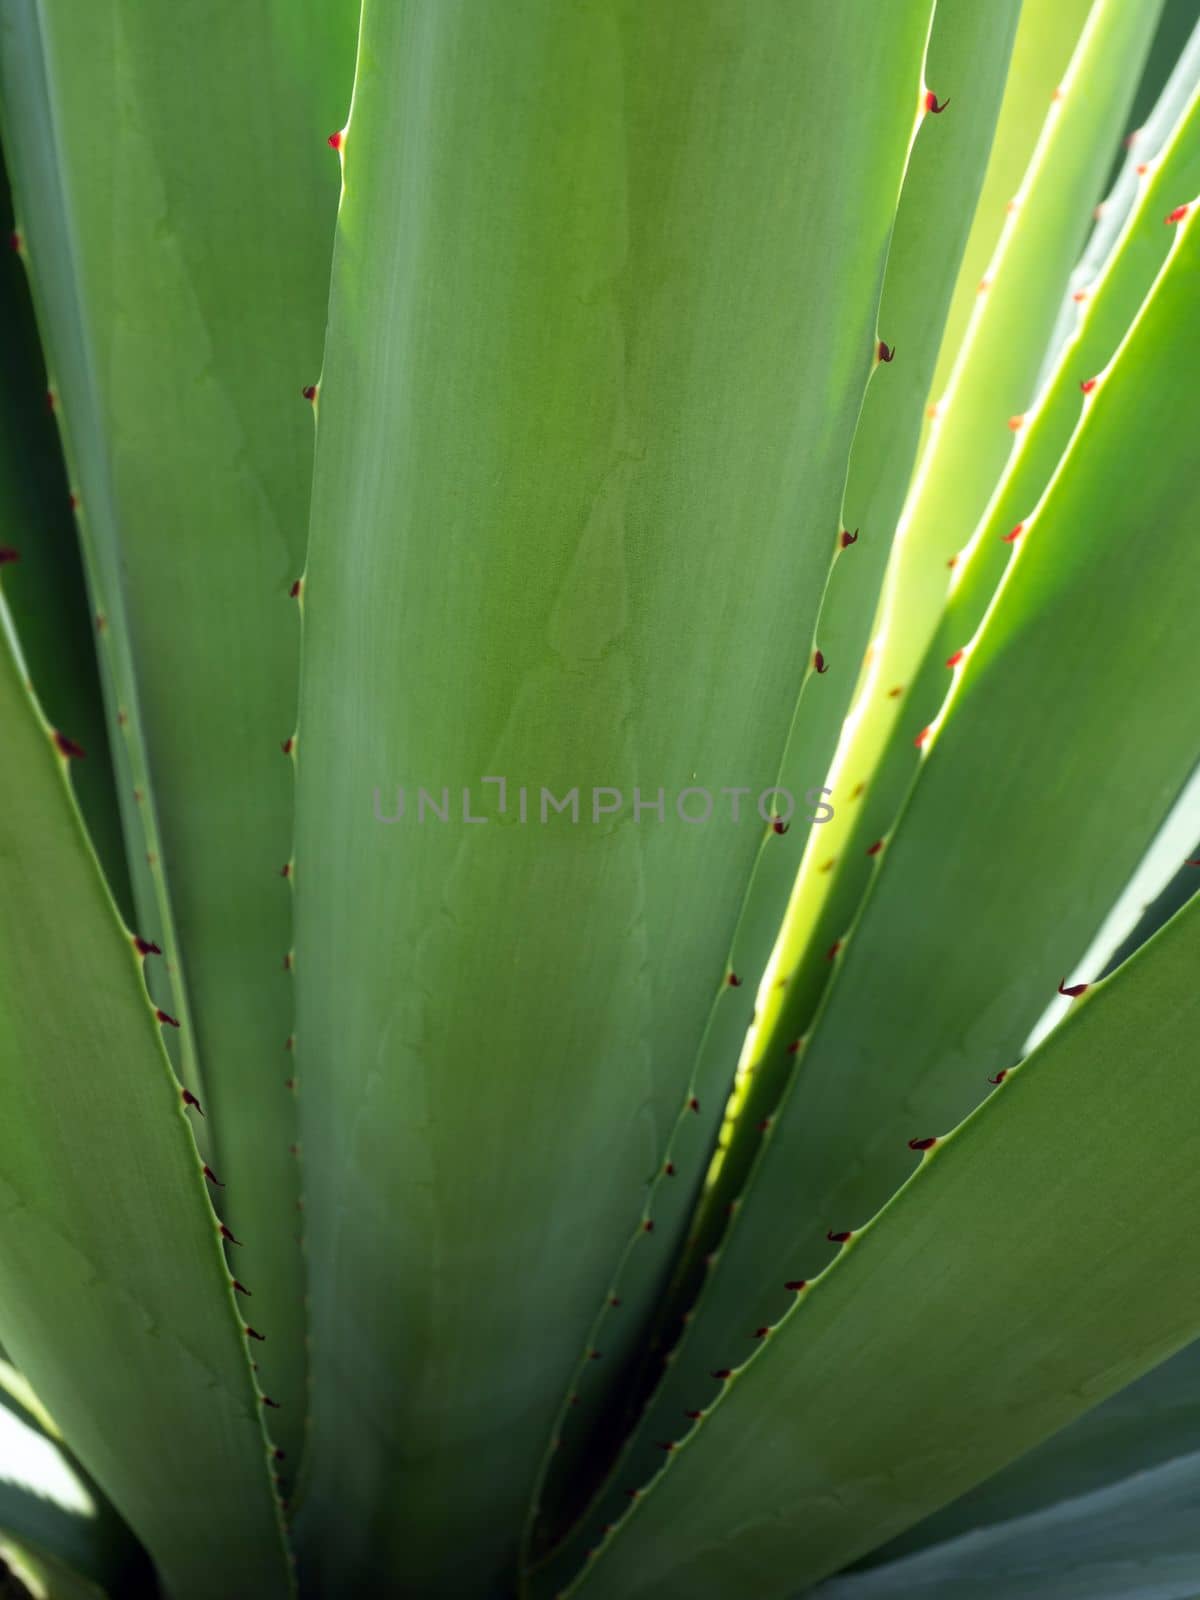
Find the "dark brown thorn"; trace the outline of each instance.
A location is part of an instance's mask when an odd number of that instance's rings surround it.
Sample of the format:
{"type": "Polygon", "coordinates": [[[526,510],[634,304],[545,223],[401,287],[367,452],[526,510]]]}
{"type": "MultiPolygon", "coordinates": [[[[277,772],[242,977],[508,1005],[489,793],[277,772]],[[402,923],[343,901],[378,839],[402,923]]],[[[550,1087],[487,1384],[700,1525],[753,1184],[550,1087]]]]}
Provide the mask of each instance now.
{"type": "Polygon", "coordinates": [[[859,535],[859,530],[857,527],[852,533],[843,529],[840,538],[840,544],[842,549],[846,549],[858,541],[859,535]]]}
{"type": "Polygon", "coordinates": [[[280,876],[286,879],[291,877],[292,867],[291,862],[287,862],[280,870],[280,876]]]}
{"type": "Polygon", "coordinates": [[[826,954],[826,959],[833,962],[842,947],[842,943],[840,940],[834,942],[829,948],[826,954]]]}
{"type": "Polygon", "coordinates": [[[760,1340],[766,1338],[772,1330],[769,1326],[762,1326],[755,1330],[754,1337],[760,1340]]]}
{"type": "Polygon", "coordinates": [[[817,649],[814,653],[813,658],[813,668],[818,675],[824,674],[828,669],[828,664],[821,650],[817,649]]]}
{"type": "Polygon", "coordinates": [[[703,1410],[688,1410],[683,1413],[686,1418],[693,1421],[702,1419],[704,1415],[703,1410]]]}
{"type": "Polygon", "coordinates": [[[157,1020],[162,1024],[171,1026],[178,1029],[181,1025],[179,1021],[160,1008],[156,1008],[155,1015],[157,1020]]]}
{"type": "Polygon", "coordinates": [[[298,578],[290,587],[289,594],[290,598],[299,598],[302,588],[302,579],[298,578]]]}
{"type": "Polygon", "coordinates": [[[225,1187],[224,1183],[219,1180],[208,1164],[204,1164],[202,1170],[204,1177],[212,1184],[219,1187],[225,1187]]]}
{"type": "Polygon", "coordinates": [[[276,1409],[281,1409],[280,1404],[269,1397],[263,1394],[261,1401],[264,1406],[276,1409]]]}
{"type": "Polygon", "coordinates": [[[588,1352],[587,1360],[592,1361],[596,1361],[602,1359],[602,1352],[593,1349],[588,1352]]]}
{"type": "Polygon", "coordinates": [[[244,1325],[244,1332],[245,1336],[260,1342],[266,1342],[264,1336],[248,1325],[244,1325]]]}
{"type": "Polygon", "coordinates": [[[147,940],[137,935],[132,935],[132,941],[135,949],[139,956],[146,957],[150,955],[162,955],[161,949],[156,943],[147,940]]]}
{"type": "Polygon", "coordinates": [[[839,1232],[827,1231],[827,1239],[832,1242],[843,1244],[851,1239],[852,1235],[852,1231],[843,1231],[839,1232]]]}
{"type": "Polygon", "coordinates": [[[1001,1069],[996,1075],[988,1077],[988,1082],[994,1085],[999,1085],[1005,1080],[1008,1074],[1008,1069],[1001,1069]]]}
{"type": "Polygon", "coordinates": [[[677,1445],[673,1442],[657,1441],[657,1448],[667,1453],[671,1453],[675,1451],[677,1445]]]}
{"type": "Polygon", "coordinates": [[[643,1231],[650,1234],[654,1229],[654,1222],[650,1219],[646,1219],[643,1223],[643,1231]]]}
{"type": "Polygon", "coordinates": [[[1063,997],[1074,998],[1081,996],[1089,987],[1088,982],[1071,985],[1065,985],[1065,977],[1059,983],[1057,992],[1063,997]]]}
{"type": "Polygon", "coordinates": [[[950,102],[949,96],[939,104],[936,95],[933,91],[928,91],[925,96],[924,103],[925,110],[931,114],[938,115],[944,111],[950,102]]]}
{"type": "Polygon", "coordinates": [[[218,1231],[221,1237],[235,1245],[242,1246],[242,1241],[238,1240],[224,1223],[220,1223],[218,1231]]]}
{"type": "Polygon", "coordinates": [[[19,551],[12,547],[6,546],[0,546],[0,566],[16,563],[20,560],[20,556],[19,551]]]}
{"type": "Polygon", "coordinates": [[[736,973],[730,972],[727,977],[727,985],[732,988],[737,988],[741,986],[742,980],[736,973]]]}
{"type": "Polygon", "coordinates": [[[878,344],[877,353],[878,361],[882,363],[889,363],[894,359],[895,351],[895,346],[889,347],[884,341],[880,340],[878,344]]]}
{"type": "Polygon", "coordinates": [[[688,1102],[689,1109],[694,1113],[699,1113],[700,1109],[700,1103],[697,1097],[691,1096],[688,1102]]]}
{"type": "Polygon", "coordinates": [[[86,754],[85,750],[77,743],[56,729],[53,735],[54,741],[59,751],[66,759],[83,759],[86,754]]]}
{"type": "Polygon", "coordinates": [[[791,1292],[797,1293],[803,1291],[807,1285],[807,1280],[791,1280],[784,1284],[785,1289],[791,1292]]]}
{"type": "Polygon", "coordinates": [[[732,1369],[725,1368],[712,1371],[711,1376],[721,1381],[728,1381],[732,1376],[732,1369]]]}
{"type": "Polygon", "coordinates": [[[317,386],[313,383],[302,388],[301,394],[307,401],[311,402],[315,401],[317,393],[317,386]]]}
{"type": "Polygon", "coordinates": [[[274,1459],[280,1461],[286,1459],[286,1453],[283,1449],[275,1448],[272,1453],[274,1459]]]}
{"type": "Polygon", "coordinates": [[[676,1173],[676,1168],[673,1162],[668,1161],[664,1167],[664,1174],[669,1177],[673,1177],[676,1173]]]}
{"type": "Polygon", "coordinates": [[[232,1286],[235,1292],[247,1297],[252,1297],[251,1293],[238,1279],[231,1279],[232,1286]]]}
{"type": "Polygon", "coordinates": [[[185,1107],[194,1107],[199,1114],[203,1117],[205,1116],[202,1106],[196,1097],[187,1088],[182,1088],[181,1091],[182,1100],[185,1107]]]}
{"type": "Polygon", "coordinates": [[[937,1142],[936,1136],[920,1138],[908,1141],[909,1148],[914,1151],[925,1151],[931,1149],[937,1142]]]}
{"type": "Polygon", "coordinates": [[[286,740],[281,743],[281,750],[286,755],[290,755],[294,747],[294,736],[289,736],[286,740]]]}
{"type": "Polygon", "coordinates": [[[882,850],[884,841],[880,839],[873,842],[867,849],[865,854],[869,857],[874,857],[882,850]]]}
{"type": "Polygon", "coordinates": [[[610,1296],[609,1301],[609,1306],[613,1308],[620,1308],[622,1303],[620,1298],[616,1296],[610,1296]]]}

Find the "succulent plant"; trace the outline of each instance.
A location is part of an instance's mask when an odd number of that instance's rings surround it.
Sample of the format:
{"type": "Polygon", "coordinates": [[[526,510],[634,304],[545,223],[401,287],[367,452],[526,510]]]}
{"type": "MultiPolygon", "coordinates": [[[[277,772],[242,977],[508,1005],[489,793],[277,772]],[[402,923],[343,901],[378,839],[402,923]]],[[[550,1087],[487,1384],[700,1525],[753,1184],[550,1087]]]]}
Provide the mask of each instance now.
{"type": "Polygon", "coordinates": [[[12,203],[0,417],[0,1547],[16,1594],[226,1596],[915,1600],[1181,1600],[1200,1591],[1200,1313],[1186,1240],[1200,1197],[1197,683],[1200,42],[1191,0],[361,0],[0,0],[0,129],[12,203]]]}

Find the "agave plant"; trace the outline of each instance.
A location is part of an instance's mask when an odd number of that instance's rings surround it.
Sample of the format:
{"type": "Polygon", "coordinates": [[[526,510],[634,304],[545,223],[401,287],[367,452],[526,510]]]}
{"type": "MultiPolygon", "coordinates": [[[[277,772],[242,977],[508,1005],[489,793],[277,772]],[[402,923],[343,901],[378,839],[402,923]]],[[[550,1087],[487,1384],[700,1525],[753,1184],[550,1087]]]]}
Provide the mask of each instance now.
{"type": "Polygon", "coordinates": [[[689,1600],[1186,1598],[1200,1591],[1200,1309],[1187,1239],[1200,1192],[1197,684],[1200,40],[1191,0],[361,0],[0,0],[0,123],[12,204],[0,407],[0,1536],[15,1588],[59,1597],[420,1596],[689,1600]]]}

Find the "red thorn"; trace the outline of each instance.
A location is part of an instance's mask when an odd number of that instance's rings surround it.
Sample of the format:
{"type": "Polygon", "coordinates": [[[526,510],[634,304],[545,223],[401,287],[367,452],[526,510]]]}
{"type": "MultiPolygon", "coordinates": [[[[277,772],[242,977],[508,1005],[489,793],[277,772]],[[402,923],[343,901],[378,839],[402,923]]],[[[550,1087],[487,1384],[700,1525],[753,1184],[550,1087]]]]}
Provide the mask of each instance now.
{"type": "Polygon", "coordinates": [[[716,1370],[711,1373],[712,1377],[721,1381],[728,1381],[732,1376],[732,1369],[725,1368],[716,1370]]]}
{"type": "Polygon", "coordinates": [[[292,864],[288,861],[280,870],[280,876],[284,878],[290,878],[292,869],[292,864]]]}
{"type": "Polygon", "coordinates": [[[877,349],[877,358],[880,363],[889,363],[894,359],[895,351],[895,346],[889,347],[884,341],[880,340],[877,349]]]}
{"type": "Polygon", "coordinates": [[[289,590],[289,597],[296,598],[300,596],[302,588],[302,579],[298,578],[292,585],[289,590]]]}
{"type": "Polygon", "coordinates": [[[920,749],[927,743],[932,730],[930,726],[927,726],[918,733],[914,739],[914,745],[920,749]]]}
{"type": "Polygon", "coordinates": [[[939,104],[934,91],[928,91],[925,96],[924,103],[925,110],[933,115],[941,114],[946,108],[950,102],[949,97],[939,104]]]}
{"type": "Polygon", "coordinates": [[[201,1105],[197,1098],[188,1089],[184,1088],[180,1091],[185,1107],[194,1107],[203,1118],[205,1114],[201,1105]]]}
{"type": "Polygon", "coordinates": [[[836,1232],[830,1231],[827,1234],[827,1239],[831,1242],[842,1244],[850,1240],[853,1232],[849,1231],[836,1232]]]}
{"type": "Polygon", "coordinates": [[[54,741],[59,751],[66,759],[83,759],[87,753],[80,745],[55,729],[53,736],[54,741]]]}
{"type": "Polygon", "coordinates": [[[144,939],[138,935],[134,935],[132,941],[136,952],[143,957],[162,954],[161,948],[155,943],[144,939]]]}
{"type": "Polygon", "coordinates": [[[946,668],[953,669],[961,663],[965,656],[965,649],[959,649],[946,659],[946,668]]]}
{"type": "Polygon", "coordinates": [[[327,144],[334,150],[338,151],[341,149],[343,141],[343,131],[339,130],[328,136],[327,144]]]}
{"type": "Polygon", "coordinates": [[[220,1223],[218,1230],[221,1237],[235,1245],[242,1246],[242,1242],[236,1238],[224,1223],[220,1223]]]}
{"type": "Polygon", "coordinates": [[[1089,987],[1088,982],[1065,986],[1065,978],[1058,984],[1058,992],[1062,997],[1075,998],[1081,996],[1089,987]]]}
{"type": "Polygon", "coordinates": [[[958,555],[953,555],[946,561],[947,568],[952,570],[957,566],[958,560],[958,555]]]}
{"type": "Polygon", "coordinates": [[[653,1232],[654,1228],[654,1222],[650,1219],[646,1219],[643,1224],[643,1231],[647,1233],[653,1232]]]}
{"type": "Polygon", "coordinates": [[[842,947],[842,941],[838,940],[833,943],[829,948],[826,954],[826,959],[830,961],[834,960],[842,947]]]}
{"type": "Polygon", "coordinates": [[[792,1280],[787,1282],[784,1286],[786,1290],[797,1293],[803,1291],[807,1285],[807,1280],[792,1280]]]}
{"type": "Polygon", "coordinates": [[[669,1161],[665,1165],[664,1170],[665,1176],[674,1176],[676,1172],[675,1164],[669,1161]]]}
{"type": "Polygon", "coordinates": [[[1189,859],[1185,861],[1184,865],[1195,867],[1200,867],[1200,858],[1195,859],[1189,859]]]}
{"type": "Polygon", "coordinates": [[[70,493],[68,497],[69,508],[73,511],[78,511],[80,504],[79,496],[75,493],[70,493]]]}
{"type": "Polygon", "coordinates": [[[658,1441],[657,1448],[667,1453],[672,1453],[676,1448],[675,1442],[666,1442],[658,1441]]]}
{"type": "Polygon", "coordinates": [[[859,530],[857,527],[852,533],[848,531],[842,531],[840,538],[841,549],[846,549],[858,541],[859,535],[859,530]]]}
{"type": "Polygon", "coordinates": [[[1083,303],[1089,296],[1091,290],[1085,289],[1081,289],[1074,292],[1071,299],[1076,303],[1083,303]]]}
{"type": "Polygon", "coordinates": [[[265,1342],[265,1336],[255,1330],[248,1325],[244,1325],[244,1331],[245,1335],[260,1342],[265,1342]]]}
{"type": "Polygon", "coordinates": [[[872,845],[867,848],[866,853],[868,857],[874,857],[882,850],[884,841],[881,839],[875,841],[872,845]]]}
{"type": "Polygon", "coordinates": [[[1025,530],[1025,523],[1019,522],[1011,531],[1002,537],[1002,542],[1015,543],[1023,534],[1025,530]]]}
{"type": "Polygon", "coordinates": [[[918,1151],[925,1151],[933,1147],[937,1142],[936,1137],[928,1137],[908,1141],[908,1145],[911,1150],[918,1151]]]}
{"type": "Polygon", "coordinates": [[[1005,1080],[1008,1074],[1008,1069],[1002,1069],[994,1076],[989,1075],[988,1082],[994,1085],[999,1085],[1005,1080]]]}
{"type": "Polygon", "coordinates": [[[232,1286],[235,1292],[247,1297],[252,1297],[250,1291],[236,1279],[231,1279],[232,1286]]]}
{"type": "Polygon", "coordinates": [[[695,1096],[691,1096],[688,1102],[689,1109],[695,1113],[699,1113],[700,1109],[700,1102],[695,1096]]]}
{"type": "Polygon", "coordinates": [[[204,1164],[202,1168],[204,1177],[210,1182],[216,1186],[221,1187],[226,1187],[216,1176],[209,1165],[204,1164]]]}
{"type": "Polygon", "coordinates": [[[771,1331],[770,1326],[763,1326],[755,1330],[754,1337],[761,1340],[769,1335],[771,1331]]]}
{"type": "Polygon", "coordinates": [[[776,817],[773,821],[772,828],[775,834],[782,836],[789,832],[790,824],[786,822],[780,817],[776,817]]]}
{"type": "Polygon", "coordinates": [[[1017,432],[1023,427],[1026,417],[1022,414],[1010,417],[1007,424],[1010,431],[1017,432]]]}
{"type": "Polygon", "coordinates": [[[54,390],[47,390],[45,397],[47,411],[52,414],[56,411],[57,399],[54,390]]]}
{"type": "Polygon", "coordinates": [[[317,387],[314,383],[304,387],[301,391],[303,398],[310,402],[314,402],[317,394],[317,387]]]}
{"type": "Polygon", "coordinates": [[[9,249],[15,253],[19,253],[22,248],[22,238],[19,232],[14,230],[9,235],[9,249]]]}
{"type": "Polygon", "coordinates": [[[1094,377],[1081,381],[1080,386],[1082,393],[1089,394],[1095,389],[1097,382],[1097,378],[1094,377]]]}
{"type": "Polygon", "coordinates": [[[289,736],[286,740],[281,743],[281,750],[286,755],[290,755],[294,746],[294,736],[289,736]]]}
{"type": "Polygon", "coordinates": [[[620,1308],[622,1303],[621,1299],[616,1296],[610,1296],[609,1301],[610,1308],[620,1308]]]}
{"type": "Polygon", "coordinates": [[[1190,210],[1190,204],[1184,204],[1177,207],[1165,216],[1163,224],[1170,225],[1176,224],[1184,220],[1190,210]]]}
{"type": "Polygon", "coordinates": [[[588,1353],[587,1359],[591,1361],[596,1361],[602,1358],[602,1353],[597,1350],[590,1350],[588,1353]]]}
{"type": "Polygon", "coordinates": [[[158,1021],[162,1024],[171,1026],[178,1029],[180,1025],[179,1021],[171,1016],[160,1008],[156,1008],[155,1014],[158,1021]]]}
{"type": "Polygon", "coordinates": [[[1149,163],[1138,163],[1135,169],[1138,176],[1144,176],[1149,170],[1149,163]]]}
{"type": "Polygon", "coordinates": [[[771,1128],[771,1117],[764,1117],[757,1125],[757,1131],[761,1133],[766,1133],[771,1128]]]}
{"type": "Polygon", "coordinates": [[[730,972],[727,978],[728,987],[737,988],[741,986],[742,980],[736,973],[730,972]]]}
{"type": "Polygon", "coordinates": [[[794,1055],[799,1053],[802,1048],[803,1043],[802,1039],[796,1039],[789,1044],[787,1048],[787,1053],[794,1055]]]}
{"type": "Polygon", "coordinates": [[[636,1489],[628,1489],[624,1491],[626,1498],[635,1501],[640,1498],[640,1491],[636,1489]]]}
{"type": "Polygon", "coordinates": [[[688,1410],[683,1413],[690,1420],[699,1420],[703,1418],[704,1414],[703,1410],[688,1410]]]}
{"type": "Polygon", "coordinates": [[[264,1394],[261,1398],[262,1404],[267,1407],[275,1409],[281,1409],[280,1404],[264,1394]]]}
{"type": "Polygon", "coordinates": [[[15,548],[6,546],[0,546],[0,566],[16,563],[20,560],[20,554],[15,548]]]}
{"type": "Polygon", "coordinates": [[[817,674],[822,674],[828,670],[828,665],[822,653],[819,649],[814,652],[813,659],[813,667],[817,674]]]}

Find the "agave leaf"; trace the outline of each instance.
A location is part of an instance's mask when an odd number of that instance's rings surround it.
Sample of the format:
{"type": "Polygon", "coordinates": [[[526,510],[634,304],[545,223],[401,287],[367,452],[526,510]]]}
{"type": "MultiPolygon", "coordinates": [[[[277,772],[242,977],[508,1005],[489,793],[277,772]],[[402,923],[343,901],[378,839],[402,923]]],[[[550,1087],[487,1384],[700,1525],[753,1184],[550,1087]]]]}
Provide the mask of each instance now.
{"type": "Polygon", "coordinates": [[[314,1327],[313,1561],[340,1584],[393,1581],[429,1593],[458,1592],[509,1567],[551,1421],[623,1249],[654,1251],[664,1276],[683,1217],[648,1215],[648,1190],[670,1147],[679,1185],[696,1190],[721,1113],[720,1100],[689,1110],[690,1075],[767,823],[751,808],[778,772],[835,539],[849,441],[876,353],[875,318],[884,259],[919,96],[929,4],[603,2],[576,7],[525,0],[502,12],[487,3],[365,6],[322,381],[310,556],[306,575],[296,854],[298,1021],[314,1327]],[[632,812],[634,786],[644,799],[707,786],[723,814],[704,827],[632,812]],[[584,815],[539,817],[542,786],[558,797],[579,786],[584,815]],[[415,816],[418,786],[449,797],[454,819],[415,816]],[[592,821],[596,787],[621,790],[624,814],[592,821]],[[737,825],[721,785],[750,790],[737,825]],[[404,784],[410,813],[393,827],[372,818],[392,815],[404,784]],[[463,823],[463,789],[486,825],[463,823]],[[831,186],[825,153],[836,151],[843,180],[831,186]]]}
{"type": "Polygon", "coordinates": [[[1200,950],[1200,902],[1192,902],[1123,969],[1087,994],[1066,1022],[969,1119],[926,1154],[918,1171],[817,1280],[795,1295],[747,1362],[734,1371],[696,1424],[569,1592],[592,1597],[785,1595],[821,1578],[955,1496],[1181,1347],[1200,1330],[1200,1301],[1178,1271],[1178,1240],[1161,1219],[1196,1201],[1198,1163],[1185,1106],[1195,1090],[1200,1008],[1193,977],[1200,950]]]}
{"type": "Polygon", "coordinates": [[[1200,1424],[1200,1341],[1193,1342],[1002,1470],[869,1557],[872,1566],[896,1562],[899,1558],[986,1527],[1022,1521],[1033,1514],[1110,1486],[1191,1452],[1200,1424]]]}
{"type": "Polygon", "coordinates": [[[153,1582],[145,1556],[98,1487],[80,1468],[58,1438],[25,1402],[25,1384],[9,1366],[0,1367],[0,1540],[12,1539],[61,1563],[95,1588],[121,1594],[135,1593],[153,1582]]]}
{"type": "Polygon", "coordinates": [[[132,917],[131,892],[92,637],[92,623],[81,569],[62,458],[49,405],[46,378],[20,255],[21,236],[13,220],[6,176],[0,166],[0,237],[15,247],[0,254],[0,320],[6,331],[6,360],[0,388],[0,565],[5,595],[21,635],[22,647],[48,718],[87,751],[87,761],[72,768],[72,780],[81,809],[114,896],[127,919],[132,917]]]}
{"type": "Polygon", "coordinates": [[[978,285],[992,259],[1006,221],[1008,203],[1017,192],[1038,141],[1053,92],[1065,76],[1092,8],[1093,0],[1024,0],[987,169],[974,213],[945,324],[929,399],[943,394],[977,300],[978,285]]]}
{"type": "Polygon", "coordinates": [[[191,7],[131,6],[120,0],[75,0],[49,7],[16,0],[5,9],[2,42],[10,159],[79,512],[92,592],[108,622],[102,640],[154,881],[154,902],[139,904],[140,932],[162,946],[177,983],[170,1003],[195,1062],[184,1076],[207,1104],[223,1214],[246,1248],[242,1271],[269,1342],[260,1359],[266,1383],[283,1407],[274,1424],[291,1462],[300,1449],[306,1404],[292,1057],[292,985],[283,963],[291,945],[289,888],[279,875],[291,852],[292,771],[280,748],[294,729],[299,624],[287,593],[301,567],[311,467],[312,419],[301,390],[317,375],[338,177],[325,137],[342,117],[349,92],[356,8],[350,1],[191,7]]]}
{"type": "Polygon", "coordinates": [[[976,1600],[1196,1600],[1200,1552],[1200,1453],[1191,1453],[1101,1489],[957,1539],[864,1575],[839,1579],[819,1588],[821,1600],[955,1600],[967,1592],[976,1600]]]}
{"type": "MultiPolygon", "coordinates": [[[[807,860],[792,897],[776,963],[789,979],[785,989],[773,989],[764,1002],[749,1067],[760,1103],[747,1125],[773,1110],[792,1064],[786,1046],[807,1031],[830,972],[829,951],[844,936],[871,875],[881,840],[890,833],[922,756],[916,738],[936,717],[945,696],[946,664],[980,628],[1009,559],[1013,537],[1045,489],[1079,421],[1082,389],[1109,365],[1165,259],[1173,235],[1162,219],[1200,188],[1200,97],[1194,83],[1150,171],[1139,180],[1139,192],[1115,245],[1088,284],[1079,319],[1017,440],[969,546],[957,559],[954,584],[923,661],[896,702],[900,709],[863,797],[841,783],[836,769],[830,780],[857,817],[824,847],[838,855],[807,860]],[[823,900],[812,893],[824,867],[833,865],[838,873],[832,892],[823,900]]],[[[718,1216],[743,1185],[749,1152],[743,1139],[710,1194],[708,1212],[718,1216]]]]}
{"type": "Polygon", "coordinates": [[[0,1323],[5,1347],[70,1438],[72,1449],[152,1553],[172,1596],[201,1598],[219,1592],[287,1596],[290,1574],[269,1475],[260,1404],[200,1161],[139,971],[140,959],[120,923],[70,796],[63,757],[23,685],[6,610],[0,612],[6,638],[0,651],[0,1067],[6,1116],[0,1124],[0,1323]]]}
{"type": "MultiPolygon", "coordinates": [[[[987,157],[1019,7],[938,0],[922,73],[940,110],[925,110],[910,152],[889,249],[877,326],[897,352],[894,363],[879,364],[869,382],[851,453],[837,554],[826,584],[813,642],[822,652],[824,670],[805,677],[779,780],[791,794],[802,795],[829,766],[877,600],[892,528],[907,486],[940,330],[987,157]]],[[[747,985],[759,987],[806,841],[804,815],[794,818],[785,835],[767,834],[734,938],[731,965],[747,985]]],[[[626,1414],[603,1388],[588,1384],[585,1364],[570,1386],[579,1395],[567,1418],[569,1433],[550,1463],[560,1478],[576,1464],[571,1437],[586,1438],[592,1475],[605,1448],[596,1431],[598,1423],[617,1436],[626,1414]]],[[[745,1009],[726,988],[704,1038],[695,1087],[702,1103],[727,1096],[731,1069],[745,1030],[745,1009]]],[[[589,1337],[589,1348],[602,1347],[607,1362],[622,1363],[641,1328],[626,1312],[643,1290],[636,1279],[653,1265],[645,1251],[632,1250],[610,1290],[621,1305],[606,1307],[589,1337]]],[[[654,1196],[656,1218],[664,1204],[687,1205],[691,1192],[664,1176],[654,1196]]],[[[702,1232],[688,1240],[689,1254],[699,1256],[707,1249],[702,1232]]],[[[675,1274],[686,1296],[691,1274],[687,1264],[675,1274]]],[[[652,1348],[647,1362],[653,1370],[662,1353],[652,1348]]],[[[645,1382],[645,1373],[633,1373],[632,1386],[645,1382]]],[[[641,1428],[656,1435],[653,1416],[641,1428]]],[[[591,1542],[586,1525],[576,1537],[591,1542]]]]}
{"type": "Polygon", "coordinates": [[[965,547],[988,503],[1012,443],[1012,428],[1029,409],[1044,352],[1107,167],[1108,151],[1122,124],[1160,7],[1158,3],[1134,7],[1117,0],[1095,0],[1016,193],[993,255],[978,282],[976,301],[944,392],[935,397],[937,417],[923,448],[891,554],[870,662],[833,773],[834,786],[852,802],[842,807],[821,838],[822,850],[836,865],[825,874],[813,860],[793,901],[792,920],[811,930],[822,917],[835,916],[841,936],[866,886],[861,853],[851,841],[859,803],[885,809],[874,838],[892,824],[896,796],[875,784],[878,764],[942,611],[951,577],[949,565],[965,547]]]}
{"type": "Polygon", "coordinates": [[[1103,383],[1095,392],[1025,539],[1009,547],[1011,567],[989,619],[956,672],[948,711],[930,742],[905,812],[878,857],[875,882],[806,1044],[788,1030],[786,1004],[763,1048],[794,1069],[794,1081],[773,1122],[758,1130],[758,1160],[664,1380],[643,1445],[625,1464],[622,1491],[648,1479],[683,1412],[704,1407],[715,1388],[712,1372],[737,1365],[755,1345],[755,1330],[776,1321],[785,1282],[812,1278],[837,1249],[827,1238],[854,1229],[882,1205],[918,1159],[907,1146],[952,1127],[987,1092],[986,1077],[1011,1063],[1061,977],[1086,945],[1195,762],[1195,721],[1171,688],[1200,645],[1188,608],[1187,568],[1197,560],[1186,468],[1189,430],[1162,438],[1161,409],[1188,405],[1191,352],[1178,341],[1197,249],[1193,229],[1171,233],[1175,250],[1103,383]],[[1162,532],[1161,561],[1145,563],[1137,535],[1148,516],[1162,532]],[[1127,449],[1144,468],[1122,477],[1115,465],[1127,449]],[[996,770],[995,749],[1013,751],[1012,765],[996,770]],[[1102,785],[1107,805],[1092,803],[1102,785]]]}

